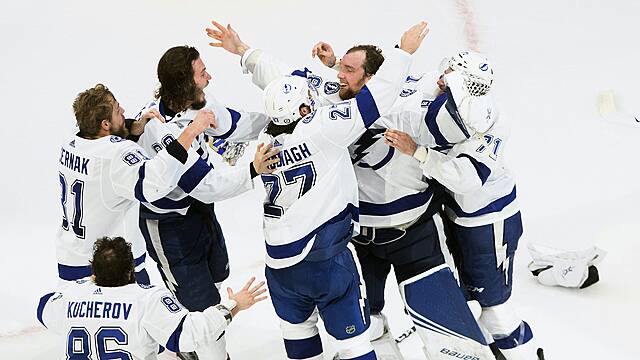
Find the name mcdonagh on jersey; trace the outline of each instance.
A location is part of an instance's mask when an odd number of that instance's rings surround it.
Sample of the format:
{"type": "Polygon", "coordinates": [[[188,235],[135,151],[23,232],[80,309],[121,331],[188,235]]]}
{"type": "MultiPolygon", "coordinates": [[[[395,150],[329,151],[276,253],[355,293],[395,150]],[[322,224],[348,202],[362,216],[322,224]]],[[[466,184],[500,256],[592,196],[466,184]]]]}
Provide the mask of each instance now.
{"type": "Polygon", "coordinates": [[[303,143],[287,149],[283,149],[278,155],[280,160],[276,165],[275,163],[275,168],[278,168],[290,165],[305,159],[312,155],[309,149],[307,144],[303,142],[303,143]]]}
{"type": "Polygon", "coordinates": [[[74,154],[70,152],[63,148],[61,150],[61,155],[59,160],[60,164],[72,170],[82,174],[88,175],[88,163],[91,160],[74,154]]]}

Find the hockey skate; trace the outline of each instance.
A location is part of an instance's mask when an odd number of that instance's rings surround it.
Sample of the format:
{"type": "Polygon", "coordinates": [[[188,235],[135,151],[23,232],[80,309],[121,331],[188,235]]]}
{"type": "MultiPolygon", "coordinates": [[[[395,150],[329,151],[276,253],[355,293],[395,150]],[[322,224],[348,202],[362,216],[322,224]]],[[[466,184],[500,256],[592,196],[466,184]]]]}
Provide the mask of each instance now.
{"type": "Polygon", "coordinates": [[[387,320],[383,313],[371,315],[370,336],[372,345],[378,359],[383,360],[404,360],[403,356],[395,339],[392,335],[389,329],[387,320]]]}

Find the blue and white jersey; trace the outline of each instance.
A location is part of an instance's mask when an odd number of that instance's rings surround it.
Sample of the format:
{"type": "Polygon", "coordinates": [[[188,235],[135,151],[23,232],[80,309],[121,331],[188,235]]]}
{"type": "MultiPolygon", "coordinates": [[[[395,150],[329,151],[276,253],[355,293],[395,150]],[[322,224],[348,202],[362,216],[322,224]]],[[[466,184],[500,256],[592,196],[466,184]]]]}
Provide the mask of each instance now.
{"type": "Polygon", "coordinates": [[[354,99],[320,107],[299,122],[292,134],[281,134],[274,138],[263,132],[258,141],[272,144],[280,149],[280,160],[274,173],[262,176],[267,193],[264,209],[264,227],[267,252],[266,263],[270,268],[282,268],[291,266],[301,261],[313,250],[325,249],[342,242],[346,245],[351,235],[351,222],[358,222],[358,189],[350,155],[347,147],[357,139],[383,114],[390,110],[409,68],[411,57],[402,50],[393,50],[374,79],[369,82],[354,99]],[[336,223],[345,224],[330,234],[323,230],[336,223]],[[323,236],[315,236],[321,232],[323,236]]]}
{"type": "Polygon", "coordinates": [[[448,217],[457,224],[468,227],[486,225],[508,218],[520,210],[516,197],[515,179],[505,163],[503,154],[508,140],[509,129],[499,118],[499,114],[492,97],[488,95],[472,99],[473,115],[466,111],[459,111],[454,100],[451,91],[440,94],[433,102],[427,104],[427,114],[424,122],[406,121],[396,129],[409,133],[420,144],[429,148],[425,162],[420,165],[426,176],[437,181],[446,187],[451,197],[445,207],[448,217]],[[493,119],[494,124],[487,132],[472,134],[467,140],[468,129],[460,125],[464,116],[481,116],[493,119]]]}
{"type": "Polygon", "coordinates": [[[46,327],[55,333],[65,337],[65,341],[60,343],[57,348],[58,358],[108,359],[156,359],[160,346],[175,352],[182,351],[193,351],[200,344],[216,340],[227,327],[227,322],[223,314],[214,307],[210,307],[201,312],[188,312],[166,288],[134,284],[118,287],[101,287],[88,280],[83,280],[61,289],[61,291],[47,294],[41,298],[37,310],[37,318],[46,327]]]}
{"type": "MultiPolygon", "coordinates": [[[[384,116],[369,128],[362,136],[348,147],[358,182],[360,215],[360,224],[364,226],[377,227],[393,227],[408,223],[418,218],[427,209],[433,194],[433,189],[437,184],[428,182],[418,164],[384,143],[382,135],[387,127],[396,128],[408,119],[424,119],[427,110],[425,105],[432,101],[437,76],[433,73],[410,75],[406,77],[398,98],[391,111],[394,116],[384,116]]],[[[253,82],[263,89],[274,79],[287,74],[302,76],[307,78],[310,84],[316,88],[320,96],[319,105],[330,105],[342,102],[338,94],[340,88],[339,82],[328,80],[311,72],[307,68],[295,69],[266,52],[256,49],[248,49],[242,57],[241,64],[245,72],[251,72],[253,82]]]]}
{"type": "MultiPolygon", "coordinates": [[[[186,165],[165,151],[161,151],[153,160],[149,160],[147,152],[135,143],[116,136],[108,136],[97,139],[86,139],[73,135],[62,144],[58,164],[63,219],[56,238],[56,251],[60,278],[67,280],[75,280],[92,275],[90,261],[95,240],[105,236],[121,236],[131,242],[136,264],[140,265],[144,260],[145,248],[144,241],[138,229],[138,214],[139,202],[155,201],[167,195],[177,184],[183,172],[197,163],[198,154],[190,150],[186,165]]],[[[146,124],[147,131],[160,131],[161,123],[155,119],[146,124]]]]}
{"type": "MultiPolygon", "coordinates": [[[[223,138],[235,141],[241,141],[257,138],[260,131],[269,120],[264,114],[244,112],[226,108],[220,104],[212,97],[208,97],[206,108],[211,110],[215,113],[218,125],[216,129],[208,129],[194,140],[192,147],[201,157],[201,162],[208,165],[205,171],[200,165],[188,170],[180,180],[177,187],[164,198],[151,202],[144,203],[145,210],[141,215],[153,217],[174,213],[185,215],[192,203],[196,200],[205,203],[220,201],[236,196],[253,188],[253,184],[250,173],[249,166],[245,164],[233,167],[220,166],[213,171],[213,165],[209,159],[210,155],[209,137],[223,138]]],[[[143,133],[137,143],[153,156],[164,148],[164,144],[172,138],[177,138],[197,114],[197,110],[188,110],[169,116],[164,104],[161,100],[152,100],[141,111],[138,116],[151,109],[156,109],[165,117],[166,123],[161,125],[161,131],[150,130],[143,133]]]]}

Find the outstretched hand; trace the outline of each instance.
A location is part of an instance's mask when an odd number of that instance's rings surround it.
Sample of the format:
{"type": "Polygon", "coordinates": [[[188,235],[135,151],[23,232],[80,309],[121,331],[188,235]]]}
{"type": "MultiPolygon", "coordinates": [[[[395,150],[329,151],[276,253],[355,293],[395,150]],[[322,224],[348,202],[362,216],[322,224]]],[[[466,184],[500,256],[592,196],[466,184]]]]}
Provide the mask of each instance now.
{"type": "Polygon", "coordinates": [[[423,40],[429,32],[428,23],[423,21],[406,30],[401,38],[400,48],[410,54],[415,53],[420,46],[423,40]]]}
{"type": "Polygon", "coordinates": [[[229,299],[236,300],[236,307],[230,312],[235,316],[238,312],[249,308],[258,302],[265,300],[268,296],[260,296],[267,291],[264,287],[265,283],[266,282],[262,281],[253,286],[252,285],[255,280],[255,277],[251,277],[243,287],[241,290],[236,293],[234,293],[232,289],[228,287],[227,291],[229,299]]]}
{"type": "Polygon", "coordinates": [[[213,47],[221,47],[231,53],[241,56],[250,48],[248,45],[242,42],[237,32],[229,24],[225,27],[213,19],[212,23],[215,28],[206,28],[207,36],[219,42],[210,42],[209,45],[213,47]]]}
{"type": "Polygon", "coordinates": [[[318,55],[319,60],[326,66],[331,68],[335,66],[337,60],[333,49],[330,44],[321,41],[314,45],[312,52],[312,58],[318,55]]]}

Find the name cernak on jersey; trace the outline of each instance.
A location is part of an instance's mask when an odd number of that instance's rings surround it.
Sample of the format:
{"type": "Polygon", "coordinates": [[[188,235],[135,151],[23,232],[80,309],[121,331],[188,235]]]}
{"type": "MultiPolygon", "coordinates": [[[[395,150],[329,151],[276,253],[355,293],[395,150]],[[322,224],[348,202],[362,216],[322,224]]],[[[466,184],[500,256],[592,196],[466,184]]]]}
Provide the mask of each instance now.
{"type": "Polygon", "coordinates": [[[277,168],[288,166],[305,159],[312,155],[306,143],[301,144],[287,149],[283,149],[278,155],[281,160],[274,166],[277,168]]]}
{"type": "Polygon", "coordinates": [[[79,302],[68,302],[67,318],[93,318],[116,319],[124,318],[124,320],[128,320],[132,308],[132,304],[128,303],[114,303],[103,301],[83,301],[79,302]]]}
{"type": "Polygon", "coordinates": [[[72,170],[85,175],[88,175],[88,163],[91,160],[74,154],[70,152],[63,148],[61,150],[61,155],[59,160],[60,164],[72,170]]]}

